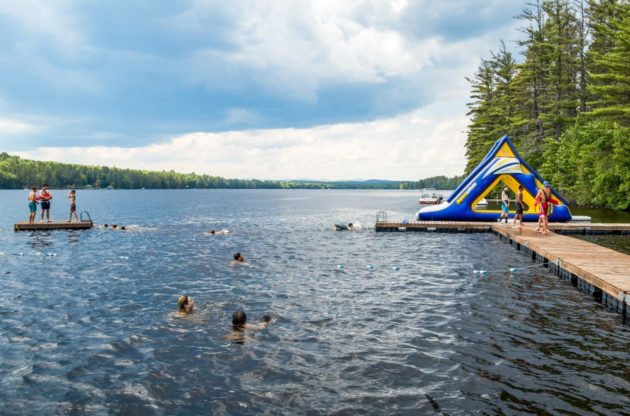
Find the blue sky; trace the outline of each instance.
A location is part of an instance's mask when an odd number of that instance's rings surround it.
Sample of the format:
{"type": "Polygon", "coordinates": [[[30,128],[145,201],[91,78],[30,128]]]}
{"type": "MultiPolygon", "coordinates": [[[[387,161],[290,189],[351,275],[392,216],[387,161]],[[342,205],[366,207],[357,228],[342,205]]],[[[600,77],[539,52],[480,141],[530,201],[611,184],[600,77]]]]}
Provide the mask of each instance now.
{"type": "Polygon", "coordinates": [[[138,0],[102,2],[61,0],[0,0],[0,150],[31,158],[135,168],[202,172],[230,177],[348,179],[372,178],[413,179],[440,174],[453,175],[463,172],[468,86],[463,77],[472,75],[481,59],[497,48],[502,38],[508,43],[519,37],[513,17],[524,5],[513,1],[407,1],[403,0],[329,1],[276,0],[272,1],[180,1],[138,0]]]}

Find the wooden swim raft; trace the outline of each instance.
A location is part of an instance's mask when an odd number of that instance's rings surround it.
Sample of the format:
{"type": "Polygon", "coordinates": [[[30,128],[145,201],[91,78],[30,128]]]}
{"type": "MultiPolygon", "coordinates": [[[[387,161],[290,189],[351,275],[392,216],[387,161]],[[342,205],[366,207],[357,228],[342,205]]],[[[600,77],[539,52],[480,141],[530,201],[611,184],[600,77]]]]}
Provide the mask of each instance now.
{"type": "Polygon", "coordinates": [[[630,224],[550,223],[549,228],[554,231],[545,236],[535,232],[536,224],[528,223],[521,227],[514,227],[510,224],[471,222],[426,221],[399,222],[377,221],[375,230],[381,232],[389,231],[396,232],[418,231],[431,232],[491,232],[532,258],[535,262],[542,263],[552,273],[591,294],[596,300],[626,316],[630,299],[630,256],[599,245],[562,234],[609,234],[630,235],[630,224]]]}
{"type": "Polygon", "coordinates": [[[69,222],[61,221],[43,222],[45,223],[37,222],[29,223],[28,221],[24,221],[14,224],[14,231],[31,231],[54,230],[80,230],[91,229],[94,223],[90,220],[83,220],[81,221],[69,222]]]}

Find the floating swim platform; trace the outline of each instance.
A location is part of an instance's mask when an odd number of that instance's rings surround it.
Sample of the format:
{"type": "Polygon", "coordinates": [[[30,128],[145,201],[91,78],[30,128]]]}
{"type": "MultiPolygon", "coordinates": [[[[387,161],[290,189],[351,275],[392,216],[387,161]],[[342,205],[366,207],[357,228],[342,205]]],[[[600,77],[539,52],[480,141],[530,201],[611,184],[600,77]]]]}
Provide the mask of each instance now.
{"type": "Polygon", "coordinates": [[[57,230],[80,230],[91,229],[94,223],[90,220],[83,220],[76,222],[55,221],[40,223],[42,222],[36,222],[30,223],[25,221],[14,224],[14,231],[34,231],[57,230]]]}

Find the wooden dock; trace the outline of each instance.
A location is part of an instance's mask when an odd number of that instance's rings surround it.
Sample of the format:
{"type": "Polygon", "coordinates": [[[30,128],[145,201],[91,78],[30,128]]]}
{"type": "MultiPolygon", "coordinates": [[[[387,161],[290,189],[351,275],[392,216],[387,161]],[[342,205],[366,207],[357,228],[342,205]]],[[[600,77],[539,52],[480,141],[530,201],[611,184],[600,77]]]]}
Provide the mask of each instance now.
{"type": "MultiPolygon", "coordinates": [[[[375,231],[380,232],[403,232],[410,231],[433,232],[492,232],[494,226],[501,225],[497,222],[433,221],[416,221],[404,222],[378,221],[375,225],[375,231]]],[[[607,235],[611,234],[630,235],[630,224],[622,223],[578,223],[549,223],[550,230],[560,234],[603,234],[607,235]]],[[[536,224],[530,223],[525,223],[525,227],[532,227],[536,224]]]]}
{"type": "Polygon", "coordinates": [[[376,223],[375,230],[381,232],[405,232],[409,231],[438,232],[491,232],[532,258],[536,262],[544,264],[550,272],[565,280],[569,281],[578,288],[591,294],[596,300],[626,316],[630,299],[630,256],[598,245],[562,234],[613,234],[630,235],[630,224],[550,223],[551,232],[546,236],[535,232],[536,224],[528,223],[518,229],[507,224],[475,222],[418,221],[410,222],[391,222],[381,221],[376,223]]]}
{"type": "Polygon", "coordinates": [[[82,230],[89,229],[93,227],[93,222],[90,220],[82,220],[84,221],[70,222],[61,221],[43,222],[45,223],[37,222],[30,223],[25,221],[14,224],[14,231],[30,231],[53,230],[82,230]]]}

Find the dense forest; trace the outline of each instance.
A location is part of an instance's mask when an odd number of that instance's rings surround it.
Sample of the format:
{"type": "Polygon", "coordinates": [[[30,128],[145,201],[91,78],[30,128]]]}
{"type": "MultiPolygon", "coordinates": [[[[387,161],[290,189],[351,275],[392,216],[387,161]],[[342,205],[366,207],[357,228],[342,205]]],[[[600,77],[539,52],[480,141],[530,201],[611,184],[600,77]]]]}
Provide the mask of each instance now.
{"type": "Polygon", "coordinates": [[[272,189],[419,189],[430,187],[438,189],[454,189],[462,178],[458,177],[449,178],[441,176],[414,181],[391,181],[379,180],[357,181],[272,181],[228,179],[217,176],[178,173],[173,171],[161,172],[90,166],[24,159],[4,153],[0,153],[0,189],[17,189],[28,188],[46,183],[53,188],[74,188],[163,189],[205,188],[272,189]]]}
{"type": "Polygon", "coordinates": [[[540,0],[528,4],[516,18],[522,22],[520,45],[523,55],[516,59],[502,41],[488,59],[483,59],[475,74],[468,79],[471,85],[470,124],[468,128],[466,173],[475,167],[497,139],[508,133],[524,158],[571,201],[580,205],[630,210],[630,2],[626,0],[540,0]]]}

